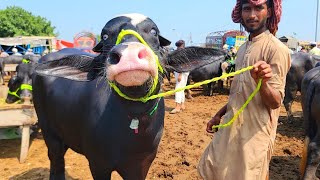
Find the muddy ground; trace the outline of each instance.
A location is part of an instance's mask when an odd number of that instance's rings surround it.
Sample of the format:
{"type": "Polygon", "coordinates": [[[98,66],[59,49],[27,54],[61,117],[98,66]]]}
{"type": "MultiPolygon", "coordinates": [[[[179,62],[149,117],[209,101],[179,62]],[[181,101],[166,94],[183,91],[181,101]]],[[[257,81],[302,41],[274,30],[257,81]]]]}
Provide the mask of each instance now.
{"type": "MultiPolygon", "coordinates": [[[[187,100],[186,105],[187,109],[181,113],[175,114],[168,114],[174,107],[174,96],[166,97],[165,100],[166,105],[165,124],[165,128],[157,156],[152,165],[148,174],[147,179],[175,179],[179,180],[190,179],[195,180],[200,178],[197,173],[196,167],[202,153],[213,136],[205,132],[206,122],[227,102],[228,96],[228,91],[224,90],[217,95],[211,97],[203,96],[200,89],[193,89],[194,100],[187,100]]],[[[281,114],[273,157],[270,166],[270,180],[276,180],[297,179],[299,174],[299,163],[303,146],[303,121],[300,103],[296,101],[293,105],[294,121],[291,125],[286,122],[286,114],[283,106],[281,109],[281,114]]],[[[26,163],[20,164],[18,160],[20,149],[20,139],[10,140],[0,140],[0,179],[29,179],[33,180],[44,179],[48,179],[49,173],[49,161],[47,155],[47,149],[42,138],[41,133],[33,137],[31,141],[29,152],[26,163]]],[[[81,155],[77,154],[69,149],[65,157],[66,161],[66,173],[67,179],[92,179],[89,169],[87,160],[81,155]]],[[[112,179],[116,180],[121,179],[115,172],[112,179]]],[[[167,84],[163,89],[173,89],[174,87],[167,84]]]]}

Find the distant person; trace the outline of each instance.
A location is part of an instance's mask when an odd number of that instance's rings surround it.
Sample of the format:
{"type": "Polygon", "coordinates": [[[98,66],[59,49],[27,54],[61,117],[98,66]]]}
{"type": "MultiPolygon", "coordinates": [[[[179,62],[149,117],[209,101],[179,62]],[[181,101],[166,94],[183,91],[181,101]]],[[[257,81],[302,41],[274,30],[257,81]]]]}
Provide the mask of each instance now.
{"type": "Polygon", "coordinates": [[[302,52],[307,53],[308,52],[306,48],[304,47],[306,46],[302,46],[300,51],[298,52],[302,52]]]}
{"type": "Polygon", "coordinates": [[[18,49],[16,48],[12,48],[12,50],[13,54],[11,55],[15,55],[22,56],[22,54],[18,52],[18,49]]]}
{"type": "Polygon", "coordinates": [[[234,46],[233,46],[232,45],[229,51],[229,55],[233,58],[231,59],[234,59],[236,58],[237,50],[234,46]]]}
{"type": "MultiPolygon", "coordinates": [[[[175,97],[176,107],[169,113],[173,114],[178,113],[185,109],[185,95],[184,90],[175,93],[175,97]]],[[[186,86],[188,78],[189,72],[181,72],[183,73],[174,72],[175,77],[176,81],[176,84],[175,89],[182,88],[186,86]]],[[[185,42],[184,40],[180,40],[175,43],[176,47],[177,45],[177,50],[179,50],[185,48],[185,42]]]]}
{"type": "Polygon", "coordinates": [[[48,51],[50,50],[46,49],[42,52],[41,56],[44,56],[48,54],[50,52],[48,51]]]}
{"type": "Polygon", "coordinates": [[[3,50],[0,50],[0,57],[8,57],[10,55],[8,53],[3,50]]]}
{"type": "Polygon", "coordinates": [[[29,48],[25,54],[26,55],[34,55],[33,50],[34,49],[29,48]]]}
{"type": "Polygon", "coordinates": [[[228,53],[229,49],[229,45],[225,44],[224,44],[222,48],[225,53],[228,53]]]}
{"type": "Polygon", "coordinates": [[[320,56],[320,50],[317,46],[317,43],[316,42],[312,42],[310,45],[311,49],[309,52],[310,54],[320,56]]]}

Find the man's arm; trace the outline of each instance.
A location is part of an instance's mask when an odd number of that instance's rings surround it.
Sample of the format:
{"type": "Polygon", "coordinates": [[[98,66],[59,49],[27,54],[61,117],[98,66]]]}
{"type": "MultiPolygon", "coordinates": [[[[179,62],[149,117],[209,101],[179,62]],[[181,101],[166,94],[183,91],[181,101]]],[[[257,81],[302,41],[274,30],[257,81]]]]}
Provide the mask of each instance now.
{"type": "Polygon", "coordinates": [[[216,114],[207,124],[207,126],[206,131],[210,133],[215,133],[213,132],[217,131],[217,129],[214,131],[212,128],[212,126],[217,125],[219,125],[221,120],[221,118],[226,112],[227,108],[227,104],[221,108],[216,114]]]}

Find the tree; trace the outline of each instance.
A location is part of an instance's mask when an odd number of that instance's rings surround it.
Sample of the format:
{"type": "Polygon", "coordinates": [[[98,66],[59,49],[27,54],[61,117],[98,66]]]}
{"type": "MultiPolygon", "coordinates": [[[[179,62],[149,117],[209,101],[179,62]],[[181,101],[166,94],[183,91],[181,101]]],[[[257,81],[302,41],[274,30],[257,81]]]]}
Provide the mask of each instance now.
{"type": "Polygon", "coordinates": [[[45,18],[38,16],[34,16],[32,13],[25,10],[19,7],[15,6],[10,6],[3,10],[0,10],[0,37],[4,37],[25,36],[56,36],[55,32],[54,34],[55,27],[50,24],[52,23],[45,18]]]}

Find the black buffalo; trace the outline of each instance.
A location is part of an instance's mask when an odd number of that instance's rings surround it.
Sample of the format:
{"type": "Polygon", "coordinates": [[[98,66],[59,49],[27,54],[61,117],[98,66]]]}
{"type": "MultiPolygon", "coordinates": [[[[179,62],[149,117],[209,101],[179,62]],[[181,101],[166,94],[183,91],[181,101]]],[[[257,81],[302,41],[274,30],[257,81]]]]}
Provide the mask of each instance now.
{"type": "Polygon", "coordinates": [[[0,59],[2,59],[5,65],[6,64],[20,64],[22,63],[24,59],[32,62],[37,63],[41,57],[40,55],[9,55],[11,56],[4,57],[0,57],[0,59]]]}
{"type": "MultiPolygon", "coordinates": [[[[194,82],[200,82],[205,80],[215,78],[213,77],[218,77],[222,75],[221,63],[225,61],[222,59],[220,60],[215,62],[204,66],[191,71],[188,77],[188,83],[189,85],[191,79],[194,82]]],[[[208,96],[212,96],[213,94],[213,88],[215,84],[215,82],[212,82],[208,84],[203,86],[204,90],[204,94],[208,96]]]]}
{"type": "Polygon", "coordinates": [[[23,61],[24,60],[27,62],[32,62],[37,63],[40,58],[40,56],[38,55],[25,55],[21,56],[17,55],[12,55],[10,56],[4,57],[0,57],[0,77],[2,80],[2,84],[4,85],[5,83],[4,78],[5,74],[4,70],[5,68],[5,64],[21,64],[23,61]]]}
{"type": "Polygon", "coordinates": [[[304,151],[301,163],[302,177],[304,179],[317,179],[320,177],[316,177],[316,172],[317,168],[320,163],[320,138],[319,140],[320,134],[319,130],[320,128],[320,67],[316,67],[305,74],[305,75],[302,81],[301,90],[302,103],[303,113],[305,125],[305,134],[306,134],[304,151]]]}
{"type": "Polygon", "coordinates": [[[291,108],[293,101],[296,96],[297,91],[301,92],[301,82],[305,74],[306,73],[310,70],[315,67],[316,63],[318,62],[318,58],[307,53],[299,52],[298,53],[294,53],[291,57],[291,66],[288,73],[286,77],[285,94],[284,100],[283,103],[286,109],[289,122],[292,120],[292,113],[291,108]]]}
{"type": "Polygon", "coordinates": [[[147,97],[159,93],[162,81],[165,58],[176,72],[190,71],[207,63],[224,58],[224,53],[216,50],[197,48],[187,48],[176,55],[171,55],[167,58],[163,57],[163,47],[171,43],[159,35],[159,31],[156,25],[151,19],[139,14],[128,14],[111,19],[103,28],[101,34],[101,40],[94,50],[101,53],[98,57],[93,57],[82,55],[69,56],[59,60],[43,63],[36,68],[33,78],[33,89],[34,103],[38,118],[48,150],[48,154],[50,161],[50,179],[65,179],[64,155],[68,148],[85,155],[89,162],[91,172],[94,179],[110,179],[111,171],[116,171],[125,179],[145,179],[149,168],[156,155],[157,149],[162,135],[164,119],[164,98],[158,98],[145,102],[135,101],[143,97],[147,97]]]}
{"type": "MultiPolygon", "coordinates": [[[[25,62],[20,64],[16,67],[16,71],[17,75],[10,78],[8,85],[9,91],[6,99],[6,103],[10,104],[18,101],[21,100],[21,102],[28,100],[32,101],[32,79],[31,77],[38,60],[32,59],[33,55],[29,55],[29,57],[24,57],[30,62],[25,62]]],[[[74,54],[83,55],[87,55],[92,57],[96,57],[96,55],[94,54],[87,53],[74,48],[67,48],[63,49],[53,53],[49,53],[48,55],[42,57],[39,61],[39,62],[44,61],[48,61],[56,59],[54,58],[60,59],[69,55],[76,55],[74,54]]]]}
{"type": "MultiPolygon", "coordinates": [[[[190,84],[191,79],[194,82],[199,82],[221,76],[223,73],[222,63],[227,65],[224,70],[225,73],[228,73],[234,71],[234,65],[231,65],[225,61],[229,58],[228,54],[226,54],[225,59],[222,58],[214,62],[201,67],[193,70],[190,73],[188,77],[188,83],[186,84],[190,84]]],[[[211,82],[211,83],[204,85],[203,86],[204,90],[204,94],[208,96],[212,96],[213,94],[213,92],[214,86],[216,82],[211,82]]],[[[222,81],[218,81],[219,83],[219,87],[223,87],[222,81]]]]}

